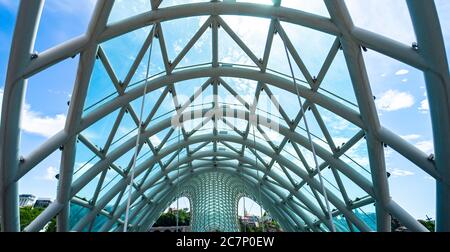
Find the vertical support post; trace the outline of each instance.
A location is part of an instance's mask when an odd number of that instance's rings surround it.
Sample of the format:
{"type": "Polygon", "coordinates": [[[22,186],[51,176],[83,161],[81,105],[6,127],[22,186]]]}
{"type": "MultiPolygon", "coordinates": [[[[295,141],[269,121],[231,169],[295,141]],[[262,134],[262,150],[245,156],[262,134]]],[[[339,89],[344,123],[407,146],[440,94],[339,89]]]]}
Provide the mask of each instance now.
{"type": "Polygon", "coordinates": [[[450,85],[449,68],[442,31],[434,1],[408,0],[407,3],[418,42],[418,52],[423,58],[428,65],[428,69],[424,71],[430,109],[432,123],[435,152],[435,162],[437,170],[442,179],[436,181],[436,232],[450,232],[450,226],[450,140],[450,85]]]}
{"type": "MultiPolygon", "coordinates": [[[[68,202],[70,201],[70,191],[73,174],[73,168],[75,163],[76,147],[76,142],[77,136],[74,136],[68,140],[63,147],[61,159],[61,163],[56,202],[65,205],[57,217],[57,232],[67,232],[69,229],[70,205],[68,202]]],[[[73,132],[76,128],[81,117],[88,86],[95,61],[95,56],[98,48],[94,46],[81,54],[74,93],[72,97],[71,105],[67,119],[65,129],[66,132],[73,132]]]]}
{"type": "Polygon", "coordinates": [[[377,133],[381,127],[374,101],[360,45],[352,38],[351,31],[354,26],[349,13],[344,2],[340,0],[325,0],[326,5],[333,21],[341,31],[341,43],[348,68],[356,96],[363,121],[366,127],[366,137],[372,177],[376,199],[377,225],[378,232],[387,232],[391,231],[391,218],[389,214],[386,210],[386,206],[390,201],[390,196],[385,163],[383,145],[376,136],[377,133]]]}
{"type": "Polygon", "coordinates": [[[218,59],[218,45],[219,41],[218,34],[218,25],[219,25],[216,18],[213,18],[211,25],[212,27],[212,65],[213,67],[217,67],[219,66],[218,59]]]}
{"type": "Polygon", "coordinates": [[[58,190],[56,202],[64,204],[64,206],[61,211],[57,217],[57,232],[64,232],[68,231],[69,227],[70,208],[70,204],[68,202],[70,199],[70,185],[72,181],[73,173],[73,167],[75,162],[76,146],[76,137],[72,137],[66,144],[64,147],[64,152],[61,158],[61,166],[58,183],[58,190]]]}
{"type": "MultiPolygon", "coordinates": [[[[88,28],[87,35],[89,38],[89,44],[86,50],[81,53],[75,83],[73,94],[64,130],[70,135],[73,135],[78,126],[81,119],[88,88],[95,62],[98,47],[97,40],[99,34],[105,30],[107,21],[113,5],[114,1],[101,0],[97,2],[91,21],[88,28]]],[[[57,217],[57,232],[67,232],[69,229],[70,207],[70,192],[73,174],[73,170],[75,162],[76,148],[76,140],[77,136],[74,136],[64,144],[61,160],[60,175],[57,194],[57,203],[65,205],[57,217]]]]}
{"type": "Polygon", "coordinates": [[[18,197],[18,184],[15,180],[20,160],[19,155],[20,131],[20,124],[21,112],[26,92],[27,80],[22,78],[22,73],[29,64],[32,59],[32,53],[44,3],[44,0],[36,0],[34,1],[21,1],[19,7],[17,19],[11,49],[3,99],[2,116],[0,131],[0,204],[1,227],[3,231],[12,232],[20,231],[19,222],[18,197]]]}

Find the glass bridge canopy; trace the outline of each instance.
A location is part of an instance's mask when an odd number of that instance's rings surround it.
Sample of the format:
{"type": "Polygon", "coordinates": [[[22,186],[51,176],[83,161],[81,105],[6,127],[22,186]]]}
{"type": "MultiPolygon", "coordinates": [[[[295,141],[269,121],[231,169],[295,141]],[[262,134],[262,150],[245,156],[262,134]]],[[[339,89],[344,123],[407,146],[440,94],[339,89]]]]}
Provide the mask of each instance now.
{"type": "MultiPolygon", "coordinates": [[[[120,231],[127,222],[129,231],[147,231],[172,201],[181,196],[190,197],[193,212],[198,211],[192,225],[199,231],[208,231],[212,227],[226,231],[236,231],[237,201],[244,195],[254,198],[287,231],[325,231],[360,232],[390,230],[390,216],[395,217],[414,231],[425,231],[424,227],[390,198],[384,149],[387,145],[435,179],[441,176],[426,154],[381,125],[363,57],[368,48],[423,70],[414,47],[385,34],[352,26],[352,12],[347,10],[345,1],[314,1],[313,5],[298,1],[205,1],[199,0],[98,1],[86,36],[66,46],[71,52],[80,53],[79,70],[67,120],[72,120],[60,134],[42,146],[49,149],[62,148],[58,195],[54,208],[45,211],[43,219],[58,216],[67,208],[67,217],[58,217],[60,231],[120,231]],[[233,220],[222,227],[216,216],[233,220]],[[126,215],[128,200],[132,203],[126,215]]],[[[45,224],[44,220],[36,220],[26,230],[33,231],[45,224]]],[[[411,1],[406,7],[412,12],[422,4],[411,1]]],[[[35,165],[45,157],[44,153],[33,156],[35,165]]],[[[30,74],[42,70],[37,62],[30,74]]],[[[421,29],[410,25],[411,34],[421,29]]],[[[56,63],[45,58],[43,64],[56,63]]],[[[420,17],[411,16],[417,23],[420,17]]],[[[434,9],[434,3],[425,8],[434,9]]]]}

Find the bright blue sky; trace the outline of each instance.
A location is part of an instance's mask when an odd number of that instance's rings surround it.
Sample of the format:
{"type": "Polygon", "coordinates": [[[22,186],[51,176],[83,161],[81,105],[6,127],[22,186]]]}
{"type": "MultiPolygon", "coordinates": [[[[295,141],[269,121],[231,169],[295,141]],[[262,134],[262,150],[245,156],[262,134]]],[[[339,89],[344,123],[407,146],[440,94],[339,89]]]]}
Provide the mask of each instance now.
{"type": "MultiPolygon", "coordinates": [[[[408,140],[428,154],[433,153],[431,128],[422,73],[397,61],[370,51],[364,54],[373,91],[376,97],[381,121],[384,126],[408,140]]],[[[31,78],[29,82],[23,119],[21,146],[22,155],[26,155],[63,127],[74,80],[78,58],[67,60],[31,78]]],[[[394,151],[387,149],[387,168],[394,175],[389,179],[392,197],[402,206],[419,219],[426,215],[434,217],[434,180],[394,151]]],[[[36,43],[36,51],[41,52],[68,39],[82,34],[86,29],[95,0],[46,0],[36,43]]],[[[415,39],[405,2],[401,0],[374,0],[368,1],[346,0],[356,25],[393,38],[406,44],[411,44],[415,39]]],[[[312,74],[316,75],[334,40],[331,36],[292,25],[283,23],[284,28],[312,74]]],[[[56,181],[53,176],[58,172],[60,154],[58,150],[41,163],[20,181],[20,193],[32,193],[41,197],[56,197],[56,181]]],[[[109,42],[103,45],[119,77],[123,78],[146,34],[148,27],[109,42]]],[[[227,16],[223,18],[258,57],[262,56],[269,21],[265,19],[227,16]]],[[[18,4],[17,0],[0,0],[0,64],[0,100],[2,95],[11,38],[18,4]]],[[[175,20],[163,24],[169,58],[174,59],[181,49],[204,21],[206,17],[198,17],[185,20],[175,20]]],[[[322,87],[355,102],[342,54],[338,54],[322,87]]],[[[343,143],[356,133],[356,129],[347,122],[322,109],[322,115],[329,128],[336,144],[343,143]]],[[[236,47],[221,29],[221,45],[219,49],[219,60],[223,62],[251,64],[250,60],[236,47]]],[[[90,90],[87,106],[114,91],[101,67],[96,65],[93,78],[97,86],[90,90]]],[[[208,49],[211,31],[207,31],[180,66],[209,62],[211,57],[208,49]]],[[[275,37],[272,54],[267,67],[285,73],[290,73],[286,67],[281,40],[275,37]]],[[[148,1],[136,0],[138,8],[131,8],[123,0],[117,2],[112,14],[111,21],[144,11],[148,1]]],[[[450,3],[445,0],[436,0],[442,24],[447,48],[450,48],[450,3]]],[[[321,1],[285,1],[281,5],[328,16],[321,1]]],[[[104,140],[99,130],[109,131],[106,127],[116,118],[112,116],[83,132],[100,146],[104,140]]],[[[244,96],[251,97],[256,85],[250,81],[229,79],[230,84],[244,96]]],[[[151,74],[163,71],[159,44],[155,43],[152,56],[151,74]]],[[[362,142],[348,153],[354,159],[367,168],[368,162],[362,142]]],[[[276,95],[283,97],[281,105],[288,108],[291,103],[297,104],[296,97],[286,95],[280,90],[275,90],[276,95]]],[[[201,80],[181,84],[187,87],[183,95],[190,96],[194,90],[191,86],[201,86],[201,80]]],[[[81,149],[77,159],[81,164],[90,158],[81,149]]],[[[145,75],[145,63],[133,80],[141,80],[145,75]]],[[[121,128],[123,135],[135,126],[129,123],[121,128]]],[[[162,7],[183,1],[165,0],[162,7]]],[[[155,91],[148,100],[158,96],[159,91],[155,91]]],[[[294,116],[295,110],[288,109],[287,113],[294,116]]],[[[312,121],[314,133],[320,134],[312,121]]],[[[151,140],[158,142],[162,134],[151,140]]],[[[169,101],[165,109],[169,111],[171,106],[169,101]]],[[[133,107],[137,108],[139,100],[133,103],[133,107]]],[[[355,188],[354,197],[360,195],[355,188]]],[[[273,135],[275,143],[279,136],[273,135]]],[[[296,75],[301,78],[297,68],[296,75]]],[[[272,2],[268,1],[250,1],[255,2],[272,2]]]]}

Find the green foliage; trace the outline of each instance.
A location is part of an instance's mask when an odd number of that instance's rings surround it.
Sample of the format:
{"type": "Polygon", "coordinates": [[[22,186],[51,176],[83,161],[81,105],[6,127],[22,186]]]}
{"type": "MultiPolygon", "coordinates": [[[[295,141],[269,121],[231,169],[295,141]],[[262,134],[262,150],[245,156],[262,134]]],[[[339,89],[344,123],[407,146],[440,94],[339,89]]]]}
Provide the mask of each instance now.
{"type": "MultiPolygon", "coordinates": [[[[161,227],[176,226],[177,216],[177,215],[176,211],[170,211],[162,214],[158,219],[153,226],[156,227],[161,227]]],[[[189,226],[190,224],[190,217],[191,219],[190,213],[183,210],[179,210],[178,213],[178,226],[189,226]]]]}
{"type": "MultiPolygon", "coordinates": [[[[24,208],[20,208],[20,226],[22,232],[26,226],[27,226],[44,211],[44,208],[43,208],[42,208],[22,207],[24,208]]],[[[44,231],[49,232],[56,232],[56,220],[54,217],[44,231]]]]}
{"type": "Polygon", "coordinates": [[[20,226],[21,230],[22,230],[32,222],[44,209],[40,208],[24,207],[22,208],[20,208],[20,226]]]}
{"type": "Polygon", "coordinates": [[[258,227],[253,226],[255,225],[248,225],[250,224],[244,225],[244,224],[240,219],[239,222],[241,232],[250,232],[248,233],[257,232],[280,232],[282,231],[280,225],[275,220],[267,221],[266,221],[258,226],[258,227]]]}
{"type": "MultiPolygon", "coordinates": [[[[391,219],[391,226],[392,232],[402,232],[407,231],[407,228],[402,225],[399,220],[393,217],[391,219]]],[[[423,220],[419,219],[418,222],[422,224],[425,227],[431,232],[435,232],[435,221],[430,219],[428,220],[423,220]]]]}
{"type": "Polygon", "coordinates": [[[421,224],[427,228],[430,232],[435,232],[435,221],[429,220],[418,220],[421,224]]]}
{"type": "Polygon", "coordinates": [[[50,222],[46,228],[45,232],[56,232],[56,218],[53,218],[50,222]]]}

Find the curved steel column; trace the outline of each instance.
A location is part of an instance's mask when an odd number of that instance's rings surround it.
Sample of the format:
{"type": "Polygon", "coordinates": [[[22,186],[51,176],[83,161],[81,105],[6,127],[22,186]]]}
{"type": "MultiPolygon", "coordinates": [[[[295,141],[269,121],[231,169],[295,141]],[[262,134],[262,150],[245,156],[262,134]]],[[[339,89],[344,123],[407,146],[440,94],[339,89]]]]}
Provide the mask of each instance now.
{"type": "Polygon", "coordinates": [[[32,60],[36,59],[37,55],[32,56],[36,36],[44,3],[44,0],[26,1],[22,0],[20,3],[11,49],[4,93],[3,100],[1,125],[0,131],[0,205],[1,227],[3,231],[20,231],[19,222],[18,195],[18,184],[14,177],[17,176],[20,159],[19,154],[20,132],[20,121],[22,108],[25,98],[27,80],[20,77],[22,73],[32,60]]]}
{"type": "Polygon", "coordinates": [[[450,87],[449,66],[440,23],[438,15],[434,1],[412,0],[408,0],[407,3],[411,16],[413,24],[418,41],[418,52],[428,64],[428,68],[424,72],[433,130],[433,135],[435,151],[435,160],[437,171],[442,177],[436,181],[436,231],[450,232],[450,87]]]}

